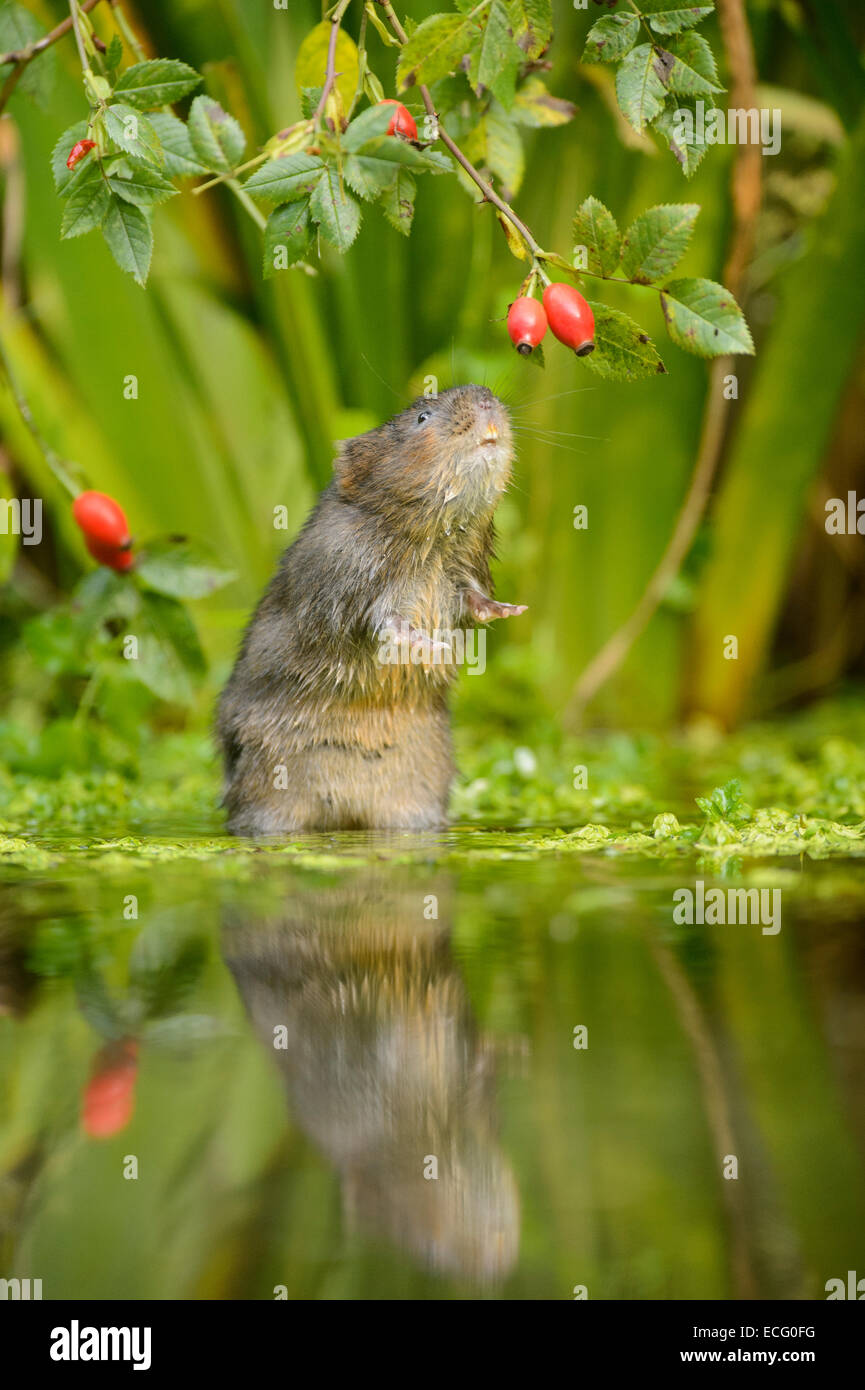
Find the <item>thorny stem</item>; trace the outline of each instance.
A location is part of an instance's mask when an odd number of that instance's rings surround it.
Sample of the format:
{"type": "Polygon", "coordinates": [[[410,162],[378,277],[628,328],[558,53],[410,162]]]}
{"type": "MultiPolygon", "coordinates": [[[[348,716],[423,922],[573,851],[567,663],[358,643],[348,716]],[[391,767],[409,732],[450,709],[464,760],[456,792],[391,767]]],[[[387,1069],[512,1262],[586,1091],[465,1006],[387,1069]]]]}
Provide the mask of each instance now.
{"type": "MultiPolygon", "coordinates": [[[[0,56],[0,68],[12,64],[12,70],[7,77],[0,93],[0,113],[4,108],[25,70],[33,60],[50,47],[73,28],[73,16],[71,12],[69,17],[64,20],[45,36],[19,50],[13,50],[0,56]]],[[[82,0],[80,8],[85,13],[95,8],[101,0],[82,0]]]]}
{"type": "Polygon", "coordinates": [[[91,71],[90,63],[86,51],[79,21],[78,4],[78,0],[69,0],[70,15],[81,62],[82,69],[85,74],[91,71]]]}
{"type": "Polygon", "coordinates": [[[50,470],[60,483],[74,499],[82,489],[73,481],[64,463],[42,435],[33,417],[29,404],[20,388],[13,372],[4,347],[0,341],[0,365],[7,381],[18,411],[50,470]]]}
{"type": "MultiPolygon", "coordinates": [[[[427,112],[435,121],[439,138],[482,193],[485,201],[490,203],[510,222],[531,252],[536,262],[545,259],[545,253],[527,226],[508,203],[500,197],[468,159],[445,130],[438,118],[429,88],[420,84],[419,90],[427,112]]],[[[400,44],[405,44],[409,37],[401,24],[389,0],[376,0],[386,15],[400,44]]],[[[541,269],[542,278],[547,278],[541,269]]]]}
{"type": "Polygon", "coordinates": [[[331,29],[329,40],[325,81],[320,98],[313,117],[313,126],[317,127],[323,115],[327,101],[336,81],[335,62],[336,49],[342,18],[351,0],[339,0],[330,19],[331,29]]]}

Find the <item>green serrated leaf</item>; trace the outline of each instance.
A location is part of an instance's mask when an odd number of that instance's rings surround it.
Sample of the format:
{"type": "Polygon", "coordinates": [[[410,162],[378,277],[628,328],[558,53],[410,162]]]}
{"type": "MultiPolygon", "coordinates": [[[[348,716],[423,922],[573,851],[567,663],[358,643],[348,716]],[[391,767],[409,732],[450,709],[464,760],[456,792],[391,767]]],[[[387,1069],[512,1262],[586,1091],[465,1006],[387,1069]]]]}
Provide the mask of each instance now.
{"type": "Polygon", "coordinates": [[[704,3],[696,5],[683,5],[681,0],[641,0],[640,8],[654,32],[663,35],[672,35],[700,24],[713,12],[714,3],[704,3]]]}
{"type": "Polygon", "coordinates": [[[586,269],[594,274],[608,277],[617,269],[621,251],[621,236],[615,219],[612,214],[599,200],[591,196],[584,200],[575,217],[573,226],[575,247],[585,246],[587,253],[586,269]]]}
{"type": "Polygon", "coordinates": [[[473,50],[469,73],[469,79],[474,90],[479,93],[483,90],[490,91],[506,110],[510,110],[516,95],[516,79],[526,54],[517,46],[511,32],[509,14],[504,0],[492,0],[487,19],[480,41],[473,50]]]}
{"type": "Polygon", "coordinates": [[[706,154],[708,147],[703,129],[692,104],[680,101],[675,109],[664,109],[653,123],[653,127],[666,139],[670,149],[688,180],[693,176],[706,154]]]}
{"type": "Polygon", "coordinates": [[[576,114],[577,107],[569,101],[553,96],[548,90],[544,82],[535,76],[530,76],[517,91],[515,101],[510,113],[511,119],[521,125],[538,128],[555,127],[568,123],[576,114]]]}
{"type": "Polygon", "coordinates": [[[297,153],[269,161],[254,171],[244,186],[245,190],[255,198],[279,203],[297,200],[303,193],[311,193],[325,171],[325,164],[320,158],[302,153],[297,153]]]}
{"type": "Polygon", "coordinates": [[[83,179],[93,160],[93,152],[72,170],[68,169],[66,162],[71,150],[76,143],[87,136],[88,124],[86,120],[82,120],[65,130],[54,146],[51,157],[52,171],[56,190],[61,197],[68,195],[72,187],[83,179]]]}
{"type": "MultiPolygon", "coordinates": [[[[525,164],[525,156],[518,130],[504,112],[494,104],[464,140],[464,151],[473,164],[485,167],[500,183],[505,197],[509,199],[518,191],[523,179],[525,164]]],[[[467,191],[474,196],[477,192],[476,185],[458,169],[460,179],[467,191]]]]}
{"type": "Polygon", "coordinates": [[[640,20],[638,15],[630,13],[604,16],[593,25],[588,34],[582,58],[583,63],[612,62],[618,61],[634,47],[640,31],[640,20]]]}
{"type": "Polygon", "coordinates": [[[304,257],[310,249],[313,233],[310,217],[310,198],[304,199],[277,207],[270,216],[264,232],[263,271],[264,278],[270,278],[279,270],[291,267],[304,257]]]}
{"type": "Polygon", "coordinates": [[[235,118],[231,116],[212,98],[200,94],[192,101],[187,122],[189,134],[195,156],[210,169],[221,172],[229,171],[240,163],[245,149],[246,141],[242,128],[235,118]]]}
{"type": "Polygon", "coordinates": [[[186,124],[173,114],[165,112],[154,112],[149,118],[159,138],[163,148],[165,173],[171,177],[185,177],[202,175],[209,172],[208,166],[203,163],[195,153],[186,124]]]}
{"type": "Polygon", "coordinates": [[[645,125],[657,117],[663,107],[667,92],[656,53],[650,44],[642,44],[630,51],[620,63],[616,77],[616,88],[619,105],[624,116],[634,129],[642,131],[645,125]]]}
{"type": "Polygon", "coordinates": [[[670,274],[687,250],[700,209],[697,204],[666,204],[651,208],[640,215],[626,232],[622,248],[622,271],[630,281],[640,284],[652,284],[670,274]]]}
{"type": "Polygon", "coordinates": [[[665,367],[652,340],[637,324],[626,315],[605,305],[589,301],[595,318],[595,351],[582,360],[590,371],[607,380],[634,381],[665,372],[665,367]]]}
{"type": "Polygon", "coordinates": [[[724,89],[719,84],[716,62],[710,45],[703,36],[694,32],[684,33],[677,41],[673,55],[674,60],[667,79],[667,85],[670,91],[683,96],[699,96],[712,95],[724,89]]]}
{"type": "Polygon", "coordinates": [[[189,704],[194,697],[196,688],[207,668],[194,625],[183,604],[172,597],[143,589],[141,608],[132,634],[138,637],[138,659],[128,662],[131,673],[159,697],[172,703],[189,704]]]}
{"type": "Polygon", "coordinates": [[[350,122],[342,136],[342,145],[348,151],[355,152],[370,139],[386,134],[394,113],[393,105],[374,105],[365,109],[350,122]]]}
{"type": "Polygon", "coordinates": [[[347,251],[357,236],[361,220],[361,211],[358,203],[341,186],[337,170],[328,167],[314,189],[310,203],[310,214],[319,225],[322,238],[342,253],[347,251]]]}
{"type": "Polygon", "coordinates": [[[733,295],[722,285],[706,279],[694,278],[671,282],[661,291],[661,304],[668,332],[676,344],[699,357],[712,358],[727,354],[753,355],[754,347],[749,328],[733,295]]]}
{"type": "Polygon", "coordinates": [[[534,59],[540,56],[550,44],[553,33],[553,17],[551,0],[508,0],[508,11],[514,39],[518,46],[529,59],[534,59]]]}
{"type": "Polygon", "coordinates": [[[94,172],[91,176],[77,184],[70,193],[64,205],[61,227],[61,239],[70,239],[83,235],[101,224],[106,213],[110,202],[110,191],[97,165],[93,165],[94,172]]]}
{"type": "Polygon", "coordinates": [[[401,50],[397,70],[397,83],[401,90],[419,83],[429,84],[454,70],[472,48],[480,33],[480,27],[474,19],[458,14],[440,14],[429,17],[421,23],[401,50]]]}
{"type": "MultiPolygon", "coordinates": [[[[299,94],[310,88],[323,88],[327,69],[327,59],[332,27],[330,22],[324,21],[312,29],[303,40],[298,51],[295,67],[295,79],[299,94]]],[[[358,85],[359,60],[357,47],[354,40],[341,28],[338,34],[335,53],[336,87],[344,111],[348,111],[358,85]]]]}
{"type": "Polygon", "coordinates": [[[114,196],[102,224],[103,235],[115,260],[121,269],[132,274],[138,284],[144,286],[149,272],[153,243],[152,232],[149,220],[141,209],[114,196]]]}
{"type": "Polygon", "coordinates": [[[222,565],[206,547],[195,541],[170,538],[152,542],[141,552],[136,561],[136,573],[147,587],[161,594],[180,599],[194,599],[206,597],[229,583],[236,577],[236,573],[222,565]]]}
{"type": "Polygon", "coordinates": [[[162,164],[164,160],[161,144],[155,128],[149,118],[136,109],[124,103],[116,103],[106,108],[104,115],[106,133],[113,142],[126,152],[140,159],[162,164]]]}
{"type": "Polygon", "coordinates": [[[144,110],[176,102],[200,85],[202,78],[192,67],[176,59],[158,59],[137,63],[121,73],[115,85],[115,95],[134,107],[144,110]]]}
{"type": "Polygon", "coordinates": [[[106,66],[110,71],[116,69],[123,57],[123,44],[118,34],[114,34],[108,44],[105,56],[105,62],[106,66]]]}
{"type": "Polygon", "coordinates": [[[384,191],[381,200],[382,211],[390,224],[401,234],[408,236],[411,230],[415,208],[416,183],[412,174],[406,168],[398,168],[396,177],[384,191]]]}
{"type": "Polygon", "coordinates": [[[151,207],[167,200],[178,192],[174,185],[157,170],[149,166],[137,164],[130,168],[129,173],[122,176],[112,173],[108,180],[112,191],[125,200],[140,207],[151,207]]]}

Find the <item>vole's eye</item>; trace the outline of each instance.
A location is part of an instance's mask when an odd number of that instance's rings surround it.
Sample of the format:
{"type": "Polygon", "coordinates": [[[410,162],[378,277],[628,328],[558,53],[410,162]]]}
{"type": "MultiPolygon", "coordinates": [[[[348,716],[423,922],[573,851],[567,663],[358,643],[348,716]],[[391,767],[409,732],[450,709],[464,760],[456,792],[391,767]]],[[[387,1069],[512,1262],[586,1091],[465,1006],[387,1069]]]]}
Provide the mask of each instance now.
{"type": "Polygon", "coordinates": [[[431,411],[425,410],[420,413],[417,418],[417,423],[422,424],[431,417],[431,411]]]}

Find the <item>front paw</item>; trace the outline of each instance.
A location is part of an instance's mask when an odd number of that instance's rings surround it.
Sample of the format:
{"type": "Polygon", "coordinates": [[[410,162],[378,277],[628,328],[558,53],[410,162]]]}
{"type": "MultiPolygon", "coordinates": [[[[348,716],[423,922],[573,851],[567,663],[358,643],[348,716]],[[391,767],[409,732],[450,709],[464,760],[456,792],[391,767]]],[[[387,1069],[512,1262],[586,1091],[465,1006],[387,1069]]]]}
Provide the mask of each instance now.
{"type": "Polygon", "coordinates": [[[469,591],[466,596],[466,604],[469,612],[476,621],[484,623],[499,618],[518,616],[527,611],[527,605],[515,605],[496,601],[476,591],[469,591]]]}

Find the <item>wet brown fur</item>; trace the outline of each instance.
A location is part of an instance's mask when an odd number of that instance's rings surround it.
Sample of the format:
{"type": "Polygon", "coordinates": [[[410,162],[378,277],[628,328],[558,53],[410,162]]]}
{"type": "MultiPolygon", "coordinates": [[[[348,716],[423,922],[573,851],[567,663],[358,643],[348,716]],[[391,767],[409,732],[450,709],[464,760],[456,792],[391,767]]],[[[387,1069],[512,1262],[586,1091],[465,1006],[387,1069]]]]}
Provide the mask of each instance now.
{"type": "Polygon", "coordinates": [[[220,701],[218,731],[224,753],[230,830],[253,835],[336,828],[431,828],[444,823],[453,770],[447,692],[456,672],[452,664],[383,664],[378,657],[383,632],[395,617],[426,633],[475,626],[465,604],[469,590],[491,595],[489,564],[494,545],[493,512],[511,474],[511,433],[504,406],[485,388],[467,385],[418,402],[379,428],[345,443],[335,464],[335,476],[282,561],[246,632],[238,660],[220,701]],[[491,420],[498,430],[498,442],[483,443],[491,420]]]}

